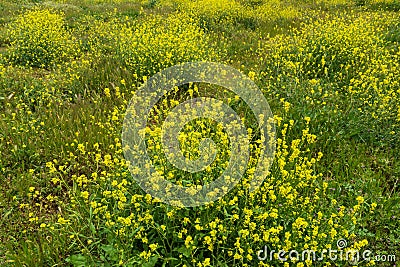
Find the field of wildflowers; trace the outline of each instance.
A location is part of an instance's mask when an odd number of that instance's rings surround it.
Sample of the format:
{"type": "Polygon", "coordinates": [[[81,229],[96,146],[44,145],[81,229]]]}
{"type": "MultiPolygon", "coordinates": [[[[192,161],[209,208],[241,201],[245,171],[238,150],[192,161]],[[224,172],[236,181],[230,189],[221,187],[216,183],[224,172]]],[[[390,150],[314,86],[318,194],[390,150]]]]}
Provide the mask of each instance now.
{"type": "Polygon", "coordinates": [[[194,0],[20,0],[3,0],[0,5],[0,265],[5,266],[282,266],[397,266],[400,259],[400,2],[396,0],[288,0],[194,0]],[[127,108],[139,89],[156,73],[183,62],[220,62],[236,68],[258,87],[269,104],[275,129],[274,160],[261,186],[255,191],[250,190],[263,148],[263,135],[259,128],[258,119],[245,99],[226,88],[200,81],[177,86],[160,98],[150,110],[144,134],[147,151],[158,174],[173,184],[195,190],[218,179],[235,156],[229,130],[216,120],[200,117],[187,122],[176,137],[183,156],[194,161],[204,156],[204,140],[213,140],[216,152],[212,162],[197,172],[184,171],[171,162],[163,147],[163,123],[179,105],[201,98],[215,98],[238,114],[248,139],[249,157],[242,178],[231,191],[216,201],[193,207],[166,204],[144,191],[133,178],[122,135],[127,108]],[[369,250],[374,256],[345,259],[319,258],[321,251],[330,249],[350,253],[369,250]],[[280,252],[314,250],[318,258],[281,257],[280,252]],[[266,250],[273,251],[270,257],[260,257],[266,250]]]}

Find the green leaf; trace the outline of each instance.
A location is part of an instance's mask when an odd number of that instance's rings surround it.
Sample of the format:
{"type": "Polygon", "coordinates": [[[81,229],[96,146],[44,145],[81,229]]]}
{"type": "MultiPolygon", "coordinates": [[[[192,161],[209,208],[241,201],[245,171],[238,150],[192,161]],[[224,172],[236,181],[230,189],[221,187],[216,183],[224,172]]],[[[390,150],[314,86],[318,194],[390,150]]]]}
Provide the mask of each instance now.
{"type": "Polygon", "coordinates": [[[66,261],[70,263],[71,264],[76,267],[87,266],[86,264],[87,262],[86,257],[81,254],[75,254],[77,255],[72,255],[67,258],[66,257],[66,261]]]}
{"type": "Polygon", "coordinates": [[[101,248],[103,250],[108,254],[110,254],[115,250],[113,245],[102,245],[101,248]]]}
{"type": "Polygon", "coordinates": [[[111,260],[117,260],[118,258],[118,252],[116,248],[112,245],[103,245],[102,244],[101,249],[105,251],[106,255],[107,258],[111,260]]]}
{"type": "Polygon", "coordinates": [[[192,252],[191,248],[187,248],[186,246],[181,246],[183,247],[180,247],[176,249],[175,250],[180,253],[184,255],[185,257],[189,257],[191,256],[191,252],[192,252]]]}
{"type": "Polygon", "coordinates": [[[154,256],[150,257],[149,261],[142,264],[142,267],[154,267],[157,263],[159,256],[155,255],[157,256],[154,256]]]}
{"type": "Polygon", "coordinates": [[[90,226],[89,226],[92,233],[95,234],[97,233],[95,232],[97,232],[95,227],[92,222],[90,222],[90,226]]]}

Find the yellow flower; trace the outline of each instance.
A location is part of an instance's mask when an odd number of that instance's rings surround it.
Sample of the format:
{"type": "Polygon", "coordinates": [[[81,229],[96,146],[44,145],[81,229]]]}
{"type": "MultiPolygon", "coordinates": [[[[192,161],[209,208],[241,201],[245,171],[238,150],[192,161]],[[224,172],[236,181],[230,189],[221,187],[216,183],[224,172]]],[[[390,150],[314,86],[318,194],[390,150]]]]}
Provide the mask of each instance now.
{"type": "Polygon", "coordinates": [[[81,192],[81,196],[85,199],[88,199],[89,197],[89,192],[88,191],[85,191],[81,192]]]}
{"type": "Polygon", "coordinates": [[[191,236],[189,235],[188,235],[185,240],[185,246],[188,247],[189,247],[190,244],[192,244],[192,240],[193,240],[191,236]]]}
{"type": "Polygon", "coordinates": [[[57,221],[58,223],[63,225],[64,224],[70,223],[68,222],[70,221],[63,218],[64,217],[59,217],[57,221]]]}
{"type": "Polygon", "coordinates": [[[155,251],[157,249],[158,245],[159,244],[150,244],[149,246],[151,250],[151,251],[155,251]]]}
{"type": "Polygon", "coordinates": [[[203,266],[204,267],[211,266],[210,263],[210,258],[205,258],[205,259],[202,264],[203,266]]]}
{"type": "Polygon", "coordinates": [[[358,196],[356,199],[359,205],[363,203],[364,203],[364,198],[362,196],[358,196]]]}
{"type": "Polygon", "coordinates": [[[106,87],[104,90],[104,92],[106,96],[107,97],[111,97],[110,90],[110,89],[106,87]]]}

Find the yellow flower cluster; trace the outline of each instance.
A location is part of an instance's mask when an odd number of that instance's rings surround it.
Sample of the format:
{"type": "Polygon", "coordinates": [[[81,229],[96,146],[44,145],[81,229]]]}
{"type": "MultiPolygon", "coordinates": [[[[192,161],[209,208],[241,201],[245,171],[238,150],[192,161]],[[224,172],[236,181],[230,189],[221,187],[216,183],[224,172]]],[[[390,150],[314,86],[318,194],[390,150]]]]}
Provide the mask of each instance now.
{"type": "MultiPolygon", "coordinates": [[[[392,13],[378,14],[365,12],[362,16],[354,12],[348,12],[339,16],[328,14],[323,18],[304,25],[298,30],[293,30],[293,36],[279,35],[260,45],[260,51],[265,68],[264,77],[275,77],[278,83],[289,80],[297,84],[307,81],[314,87],[306,93],[306,100],[318,102],[322,99],[337,99],[341,97],[353,100],[354,110],[360,120],[352,123],[357,125],[361,123],[365,124],[365,132],[370,132],[382,139],[382,135],[388,143],[397,134],[399,125],[398,121],[400,97],[399,87],[400,69],[399,59],[400,53],[396,48],[396,42],[391,43],[388,33],[398,25],[398,17],[392,13]],[[322,92],[322,88],[328,85],[333,89],[322,92]]],[[[326,105],[326,101],[322,101],[322,105],[326,105]]]]}
{"type": "Polygon", "coordinates": [[[53,12],[46,9],[34,9],[18,16],[8,27],[8,34],[10,41],[10,60],[17,64],[36,67],[43,67],[47,68],[52,67],[56,64],[73,58],[74,54],[78,52],[78,48],[70,31],[66,29],[64,21],[63,14],[53,12]]]}
{"type": "Polygon", "coordinates": [[[177,6],[178,10],[189,13],[201,18],[203,20],[208,23],[208,26],[214,25],[220,23],[242,23],[245,25],[254,27],[258,23],[273,21],[277,19],[292,19],[299,15],[298,8],[294,5],[290,5],[278,0],[270,1],[247,1],[225,0],[216,1],[208,0],[184,1],[186,0],[164,0],[160,1],[165,5],[171,4],[169,5],[177,6]]]}
{"type": "MultiPolygon", "coordinates": [[[[233,192],[217,202],[209,204],[208,208],[188,209],[168,206],[161,203],[137,189],[131,179],[122,156],[121,143],[116,130],[121,124],[124,112],[124,104],[110,110],[106,120],[97,121],[98,125],[104,126],[108,134],[115,142],[107,149],[98,143],[91,146],[78,141],[67,145],[69,155],[60,162],[55,160],[47,163],[46,179],[54,179],[54,185],[67,186],[59,183],[70,174],[74,185],[71,192],[69,208],[79,208],[85,218],[91,218],[91,231],[107,233],[108,238],[118,241],[118,250],[122,251],[108,261],[124,262],[128,260],[125,255],[129,250],[134,249],[134,260],[142,263],[154,261],[168,246],[166,242],[174,242],[177,249],[174,253],[189,266],[201,266],[218,265],[218,261],[199,257],[196,251],[224,255],[231,259],[233,265],[252,266],[256,257],[256,251],[268,243],[288,251],[292,249],[312,249],[317,250],[328,249],[340,235],[350,239],[349,230],[352,223],[357,221],[356,216],[362,209],[364,199],[359,196],[357,210],[337,206],[335,199],[331,203],[341,212],[321,213],[320,208],[321,201],[326,197],[326,184],[321,190],[316,183],[320,175],[314,172],[315,164],[321,160],[322,152],[314,157],[305,149],[316,141],[316,136],[310,133],[309,124],[311,120],[308,116],[300,123],[304,127],[298,133],[294,121],[283,117],[275,116],[278,132],[276,162],[260,190],[252,193],[248,192],[248,186],[257,160],[258,148],[254,130],[249,130],[249,138],[254,141],[251,146],[253,151],[249,163],[249,169],[238,186],[233,192]],[[212,210],[216,215],[206,215],[212,210]],[[87,166],[96,166],[88,171],[87,166]]],[[[177,103],[176,98],[178,92],[172,92],[175,98],[164,100],[158,108],[159,113],[153,112],[151,117],[160,116],[147,131],[148,139],[148,149],[160,173],[175,182],[190,186],[194,183],[202,184],[219,175],[218,169],[222,168],[229,157],[229,143],[222,128],[205,120],[197,120],[187,126],[182,130],[180,139],[183,153],[189,157],[195,157],[198,139],[207,136],[214,138],[221,150],[212,168],[204,171],[205,176],[201,177],[193,176],[189,177],[169,164],[161,160],[159,135],[161,131],[158,126],[162,119],[177,103]]],[[[27,203],[25,208],[31,212],[30,220],[36,224],[42,231],[54,231],[70,236],[71,242],[95,243],[105,237],[99,234],[84,238],[84,228],[70,228],[75,224],[77,219],[74,215],[60,214],[55,223],[50,220],[44,221],[34,217],[33,208],[27,203]]],[[[43,195],[38,189],[31,187],[29,198],[40,206],[62,205],[51,195],[43,195]]],[[[187,90],[181,97],[190,99],[192,95],[187,90]]],[[[202,91],[193,86],[193,96],[202,91]]],[[[88,254],[84,246],[79,246],[81,253],[88,254]]],[[[116,92],[110,91],[110,97],[114,97],[116,92]]],[[[282,107],[286,106],[287,101],[282,101],[282,107]]],[[[235,104],[233,97],[230,104],[235,104]]]]}
{"type": "Polygon", "coordinates": [[[106,22],[97,21],[91,26],[93,27],[89,34],[88,42],[92,53],[110,53],[116,57],[123,65],[127,69],[132,72],[138,77],[147,76],[153,74],[162,69],[176,64],[191,61],[197,61],[206,60],[217,61],[220,57],[199,25],[198,20],[184,13],[175,13],[170,15],[166,18],[158,15],[146,17],[145,20],[134,23],[120,19],[116,19],[106,22]]]}
{"type": "MultiPolygon", "coordinates": [[[[143,191],[132,178],[123,154],[121,131],[127,104],[140,83],[159,70],[184,61],[221,60],[226,56],[214,46],[202,23],[268,22],[280,18],[292,19],[302,12],[301,8],[282,1],[246,0],[239,1],[173,0],[179,10],[167,15],[147,15],[141,12],[138,18],[128,18],[114,10],[100,18],[82,16],[73,33],[65,28],[63,14],[45,10],[34,9],[17,16],[8,29],[10,36],[10,62],[1,58],[0,65],[1,90],[18,76],[35,77],[12,85],[23,85],[14,92],[5,90],[0,97],[5,104],[0,117],[0,145],[0,170],[7,182],[15,165],[18,169],[18,193],[12,196],[12,210],[17,210],[27,225],[23,234],[32,233],[36,236],[54,237],[47,242],[55,247],[58,236],[67,252],[58,252],[57,259],[69,256],[68,261],[84,258],[87,265],[154,266],[275,266],[282,264],[276,252],[271,262],[259,262],[256,252],[268,244],[276,250],[335,249],[337,239],[344,238],[350,243],[347,249],[367,247],[368,241],[356,236],[359,222],[365,215],[378,213],[381,202],[375,203],[368,194],[351,196],[347,204],[334,196],[330,180],[319,172],[324,160],[318,141],[325,133],[315,126],[318,113],[333,121],[340,112],[340,103],[348,98],[367,122],[376,123],[396,133],[400,124],[399,85],[400,71],[398,47],[384,34],[399,21],[393,14],[378,14],[374,13],[329,15],[322,13],[322,18],[301,25],[289,35],[261,38],[255,61],[264,69],[249,69],[248,76],[261,86],[274,105],[276,130],[276,152],[274,162],[261,187],[253,192],[249,191],[263,147],[257,121],[241,98],[231,92],[208,84],[196,83],[177,87],[158,101],[151,111],[144,134],[147,152],[157,172],[154,178],[162,177],[193,192],[221,176],[234,154],[231,150],[232,141],[221,123],[205,118],[198,118],[185,124],[177,136],[180,150],[186,159],[197,160],[202,154],[201,140],[208,137],[215,142],[216,155],[211,164],[195,174],[175,167],[164,153],[161,136],[165,119],[180,103],[199,97],[210,96],[220,99],[242,117],[249,141],[250,157],[243,177],[235,188],[222,198],[205,206],[189,208],[169,206],[143,191]],[[39,68],[19,68],[15,63],[39,68]]],[[[317,262],[292,260],[283,266],[319,266],[317,262]]],[[[120,3],[126,0],[95,0],[91,3],[120,3]]],[[[315,1],[319,4],[343,4],[341,0],[315,1]]],[[[133,168],[134,174],[149,170],[145,168],[133,168]]]]}

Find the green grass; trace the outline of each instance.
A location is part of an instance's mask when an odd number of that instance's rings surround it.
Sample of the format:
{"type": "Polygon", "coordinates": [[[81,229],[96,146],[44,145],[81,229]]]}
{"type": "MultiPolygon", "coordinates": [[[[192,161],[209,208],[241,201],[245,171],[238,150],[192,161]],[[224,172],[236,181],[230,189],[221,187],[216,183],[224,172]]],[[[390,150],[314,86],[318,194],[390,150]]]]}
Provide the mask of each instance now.
{"type": "MultiPolygon", "coordinates": [[[[78,195],[81,190],[73,179],[73,175],[90,174],[101,169],[94,159],[95,155],[78,156],[75,160],[70,160],[70,152],[78,154],[77,143],[83,144],[89,149],[100,143],[102,155],[115,153],[115,139],[120,137],[122,116],[132,91],[136,90],[141,81],[125,68],[121,62],[102,54],[87,65],[80,63],[89,55],[84,50],[82,58],[76,58],[78,65],[63,65],[49,70],[15,66],[0,57],[0,266],[110,266],[107,262],[117,262],[120,251],[114,247],[124,248],[133,266],[161,266],[160,260],[155,264],[139,262],[138,253],[147,246],[140,243],[124,244],[131,239],[120,239],[106,230],[101,221],[92,217],[93,210],[79,198],[75,206],[70,205],[71,197],[78,195]],[[72,222],[63,233],[59,228],[43,233],[37,230],[39,225],[28,220],[37,215],[42,222],[57,221],[59,215],[70,216],[72,222]],[[62,183],[54,185],[45,163],[55,160],[70,167],[61,174],[62,183]],[[66,70],[72,66],[81,77],[68,84],[66,70]],[[42,198],[28,197],[30,186],[40,190],[42,198]],[[122,98],[115,97],[116,86],[126,95],[122,98]],[[118,123],[112,120],[114,108],[118,109],[118,123]],[[49,194],[59,197],[54,202],[44,199],[49,194]],[[103,91],[108,86],[113,96],[108,98],[103,91]],[[21,207],[20,203],[30,203],[31,211],[21,207]],[[70,241],[72,234],[80,238],[70,241]],[[8,69],[2,74],[2,64],[8,69]]],[[[311,87],[307,79],[296,81],[284,75],[279,82],[270,77],[263,77],[262,73],[267,67],[259,56],[267,57],[271,51],[259,50],[276,36],[292,34],[293,29],[299,29],[310,20],[343,11],[349,8],[362,15],[369,10],[385,13],[398,12],[397,2],[365,5],[361,8],[353,4],[343,5],[314,4],[301,0],[305,17],[293,19],[283,19],[261,24],[243,20],[238,23],[202,24],[213,45],[219,48],[224,61],[246,73],[256,72],[256,82],[265,94],[273,113],[295,121],[290,139],[302,134],[304,116],[310,116],[310,131],[318,136],[316,143],[309,145],[309,155],[315,156],[320,150],[325,156],[312,168],[323,175],[316,186],[329,181],[326,198],[336,200],[351,207],[357,203],[356,196],[364,196],[366,205],[375,202],[379,205],[374,213],[366,211],[359,215],[357,227],[353,229],[359,240],[366,238],[369,242],[368,248],[376,253],[398,255],[400,240],[400,157],[398,133],[388,134],[385,130],[385,122],[377,121],[377,129],[371,129],[375,121],[366,121],[353,107],[353,100],[344,95],[331,94],[323,99],[326,105],[305,99],[311,87]],[[290,111],[285,113],[279,98],[291,103],[290,111]]],[[[57,1],[15,1],[7,0],[0,3],[0,52],[5,55],[9,50],[5,27],[19,13],[35,5],[65,12],[67,26],[84,44],[86,31],[92,21],[106,21],[112,18],[128,19],[131,24],[146,20],[148,15],[172,13],[174,8],[159,6],[156,1],[127,1],[120,3],[98,3],[72,0],[62,4],[57,1]]],[[[189,251],[174,235],[182,229],[182,220],[170,220],[166,214],[173,209],[167,206],[155,206],[144,201],[139,209],[131,208],[138,213],[153,209],[156,223],[167,223],[168,230],[164,233],[155,225],[149,225],[145,230],[153,240],[159,240],[161,248],[159,257],[166,266],[176,266],[185,262],[189,267],[193,259],[213,258],[215,266],[231,266],[238,263],[225,255],[213,255],[209,250],[189,251]]],[[[223,212],[204,207],[179,211],[182,217],[198,216],[207,222],[215,218],[227,221],[232,211],[243,214],[243,207],[257,204],[247,202],[249,198],[243,197],[237,207],[228,207],[223,212]]],[[[392,24],[387,35],[388,44],[398,49],[400,24],[392,24]]],[[[322,78],[323,93],[337,90],[330,80],[322,78]]],[[[327,212],[335,212],[327,200],[320,208],[327,212]]],[[[122,168],[110,172],[123,176],[126,171],[122,168]]],[[[378,263],[378,266],[393,266],[394,263],[378,263]]],[[[233,232],[240,225],[228,224],[233,232]]],[[[198,244],[205,234],[199,231],[198,244]]],[[[323,98],[322,93],[313,100],[323,98]]],[[[132,192],[140,191],[135,187],[132,192]]],[[[192,233],[197,231],[191,226],[192,233]]],[[[311,191],[303,193],[312,195],[311,191]]]]}

